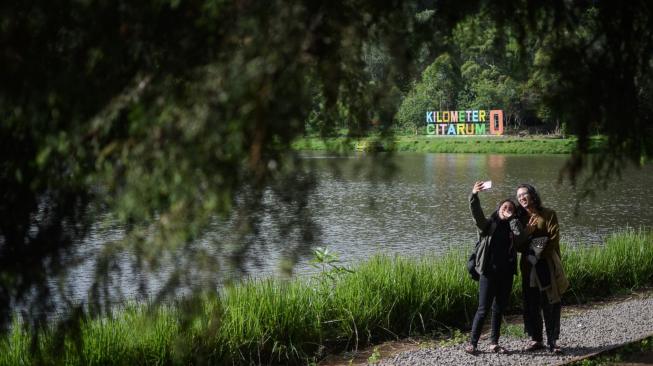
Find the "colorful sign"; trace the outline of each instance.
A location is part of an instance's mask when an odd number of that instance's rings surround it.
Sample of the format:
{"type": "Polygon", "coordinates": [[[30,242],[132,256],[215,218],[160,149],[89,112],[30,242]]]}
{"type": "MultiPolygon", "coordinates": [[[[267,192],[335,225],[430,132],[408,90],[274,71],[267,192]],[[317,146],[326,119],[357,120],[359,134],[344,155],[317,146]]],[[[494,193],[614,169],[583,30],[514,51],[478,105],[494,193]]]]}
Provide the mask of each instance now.
{"type": "Polygon", "coordinates": [[[504,130],[503,110],[458,110],[456,111],[426,111],[426,129],[427,135],[502,135],[504,130]]]}

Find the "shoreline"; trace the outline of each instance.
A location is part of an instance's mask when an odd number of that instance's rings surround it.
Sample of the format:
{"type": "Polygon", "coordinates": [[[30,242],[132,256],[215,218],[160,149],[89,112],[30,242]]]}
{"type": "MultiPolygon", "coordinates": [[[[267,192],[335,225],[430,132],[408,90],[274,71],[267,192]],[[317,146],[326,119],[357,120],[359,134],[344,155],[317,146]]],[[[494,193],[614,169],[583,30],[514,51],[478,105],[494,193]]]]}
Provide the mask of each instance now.
{"type": "MultiPolygon", "coordinates": [[[[301,138],[292,143],[293,149],[300,151],[326,151],[340,153],[359,151],[387,151],[433,153],[490,153],[513,154],[571,154],[577,146],[577,140],[574,136],[565,138],[551,135],[537,135],[522,137],[510,135],[492,136],[468,136],[452,137],[420,135],[410,136],[403,135],[384,138],[371,137],[361,138],[333,137],[328,138],[310,137],[301,138]]],[[[591,137],[589,153],[599,152],[605,144],[605,139],[601,137],[591,137]]]]}

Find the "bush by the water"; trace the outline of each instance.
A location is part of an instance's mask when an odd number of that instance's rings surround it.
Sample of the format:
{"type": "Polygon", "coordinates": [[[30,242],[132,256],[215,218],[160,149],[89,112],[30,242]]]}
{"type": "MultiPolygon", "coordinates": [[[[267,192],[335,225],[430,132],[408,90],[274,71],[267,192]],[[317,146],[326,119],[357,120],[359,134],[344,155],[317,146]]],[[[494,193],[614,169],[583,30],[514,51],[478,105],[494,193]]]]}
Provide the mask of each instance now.
{"type": "MultiPolygon", "coordinates": [[[[435,332],[446,326],[466,327],[477,305],[477,284],[468,278],[464,265],[466,252],[455,252],[440,256],[430,256],[414,259],[400,257],[376,256],[354,268],[352,273],[342,271],[305,279],[249,281],[226,289],[219,295],[202,297],[198,302],[158,307],[139,305],[128,306],[108,317],[82,320],[77,331],[63,332],[53,328],[36,332],[25,329],[17,319],[11,332],[0,339],[0,365],[54,364],[89,365],[165,364],[304,363],[317,360],[327,352],[353,348],[385,339],[435,332]]],[[[602,246],[563,248],[563,261],[572,289],[566,294],[565,302],[578,302],[648,285],[653,282],[653,232],[629,230],[610,236],[602,246]]],[[[520,306],[520,289],[516,278],[511,306],[515,309],[520,306]]]]}

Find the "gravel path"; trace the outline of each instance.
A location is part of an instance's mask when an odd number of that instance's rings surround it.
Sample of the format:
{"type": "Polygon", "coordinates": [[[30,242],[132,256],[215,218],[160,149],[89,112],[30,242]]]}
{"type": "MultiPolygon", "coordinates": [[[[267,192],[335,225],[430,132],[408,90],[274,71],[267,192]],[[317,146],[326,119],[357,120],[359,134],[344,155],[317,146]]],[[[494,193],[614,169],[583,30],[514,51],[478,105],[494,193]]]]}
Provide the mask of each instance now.
{"type": "Polygon", "coordinates": [[[642,297],[626,300],[564,316],[561,321],[561,331],[558,343],[564,351],[564,355],[554,355],[546,351],[522,352],[528,343],[527,339],[518,339],[507,337],[501,337],[500,344],[512,352],[507,355],[501,355],[488,352],[489,340],[480,340],[479,347],[480,352],[476,357],[463,352],[464,344],[403,352],[389,359],[382,360],[378,365],[553,365],[566,363],[573,359],[644,338],[653,334],[653,295],[649,294],[642,297]]]}

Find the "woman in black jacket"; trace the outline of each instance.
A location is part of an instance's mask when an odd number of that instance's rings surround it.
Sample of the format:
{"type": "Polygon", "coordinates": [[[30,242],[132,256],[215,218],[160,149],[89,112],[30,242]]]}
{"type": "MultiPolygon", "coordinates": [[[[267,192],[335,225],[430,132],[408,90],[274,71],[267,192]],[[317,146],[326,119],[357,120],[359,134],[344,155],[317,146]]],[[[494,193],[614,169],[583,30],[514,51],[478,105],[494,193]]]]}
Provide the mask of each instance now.
{"type": "Polygon", "coordinates": [[[523,240],[522,236],[521,224],[515,215],[516,205],[510,198],[500,202],[495,212],[488,219],[484,216],[477,193],[483,190],[483,182],[476,182],[469,199],[472,216],[479,231],[479,242],[476,252],[476,270],[480,276],[479,283],[479,304],[473,321],[470,344],[466,346],[465,351],[472,354],[476,353],[482,326],[491,304],[492,308],[490,351],[500,353],[508,353],[506,349],[498,345],[502,315],[507,306],[512,288],[513,277],[516,273],[516,261],[515,240],[523,240]]]}

